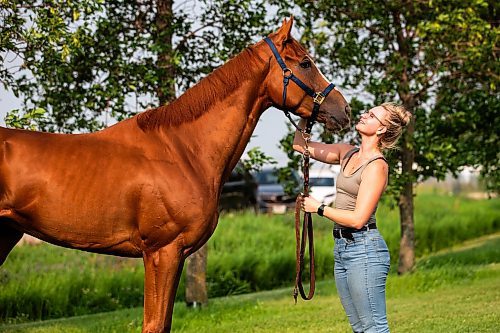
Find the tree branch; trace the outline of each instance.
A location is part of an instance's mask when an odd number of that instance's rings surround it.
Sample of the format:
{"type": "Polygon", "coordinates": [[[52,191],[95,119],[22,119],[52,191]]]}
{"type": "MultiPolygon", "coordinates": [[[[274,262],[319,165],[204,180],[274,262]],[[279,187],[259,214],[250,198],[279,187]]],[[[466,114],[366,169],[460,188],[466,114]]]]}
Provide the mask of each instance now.
{"type": "MultiPolygon", "coordinates": [[[[374,26],[364,26],[367,30],[383,39],[389,43],[392,42],[390,35],[385,34],[382,30],[378,29],[374,26]]],[[[351,20],[355,20],[366,21],[362,16],[354,12],[347,9],[339,9],[338,12],[345,15],[351,19],[351,20]]]]}
{"type": "Polygon", "coordinates": [[[196,35],[196,33],[206,28],[210,27],[214,27],[215,26],[211,23],[200,27],[190,32],[183,37],[183,38],[177,45],[174,49],[174,51],[176,51],[183,47],[185,43],[196,35]]]}

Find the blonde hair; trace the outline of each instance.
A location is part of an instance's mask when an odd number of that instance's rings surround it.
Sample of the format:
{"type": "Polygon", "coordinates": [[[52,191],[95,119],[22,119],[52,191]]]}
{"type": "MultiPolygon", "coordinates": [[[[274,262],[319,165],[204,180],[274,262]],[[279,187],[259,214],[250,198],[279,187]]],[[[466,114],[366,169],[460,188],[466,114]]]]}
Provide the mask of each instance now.
{"type": "Polygon", "coordinates": [[[379,139],[379,142],[381,149],[391,149],[395,148],[398,140],[402,133],[404,127],[406,127],[411,120],[412,114],[403,106],[393,102],[386,102],[380,105],[382,107],[386,110],[387,114],[384,121],[387,131],[381,135],[379,139]]]}

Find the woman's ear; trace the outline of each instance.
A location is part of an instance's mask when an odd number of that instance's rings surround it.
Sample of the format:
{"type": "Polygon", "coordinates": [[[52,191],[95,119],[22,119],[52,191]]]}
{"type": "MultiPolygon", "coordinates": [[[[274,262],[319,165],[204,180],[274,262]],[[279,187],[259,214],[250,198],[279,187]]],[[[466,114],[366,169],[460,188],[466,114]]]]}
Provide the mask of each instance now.
{"type": "Polygon", "coordinates": [[[379,136],[386,132],[387,131],[387,127],[386,126],[382,126],[377,130],[376,134],[379,136]]]}

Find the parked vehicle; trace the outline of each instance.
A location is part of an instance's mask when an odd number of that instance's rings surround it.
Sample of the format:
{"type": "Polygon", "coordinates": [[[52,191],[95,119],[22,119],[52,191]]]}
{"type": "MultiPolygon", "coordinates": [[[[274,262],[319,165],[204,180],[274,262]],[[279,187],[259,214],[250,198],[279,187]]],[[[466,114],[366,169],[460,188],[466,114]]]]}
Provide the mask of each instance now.
{"type": "Polygon", "coordinates": [[[340,171],[340,166],[336,165],[334,166],[324,167],[315,169],[311,169],[309,172],[310,195],[322,203],[329,206],[334,202],[336,195],[336,179],[340,171]]]}
{"type": "MultiPolygon", "coordinates": [[[[259,211],[265,213],[283,214],[289,210],[294,210],[296,198],[301,189],[295,187],[292,194],[285,193],[284,186],[278,182],[278,171],[274,168],[266,168],[255,174],[255,178],[258,184],[257,191],[257,202],[259,211]]],[[[293,180],[296,184],[300,184],[301,182],[300,176],[295,172],[292,173],[293,180]]]]}
{"type": "Polygon", "coordinates": [[[243,168],[241,163],[238,163],[231,173],[230,177],[223,186],[220,199],[219,208],[222,211],[239,210],[251,208],[257,213],[257,183],[253,175],[248,171],[243,168]]]}

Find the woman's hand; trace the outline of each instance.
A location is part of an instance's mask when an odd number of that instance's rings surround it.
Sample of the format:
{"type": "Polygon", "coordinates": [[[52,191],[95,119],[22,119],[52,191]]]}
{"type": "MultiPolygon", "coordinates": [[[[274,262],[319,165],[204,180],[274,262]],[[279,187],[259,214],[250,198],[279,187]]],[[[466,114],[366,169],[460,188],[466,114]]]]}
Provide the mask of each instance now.
{"type": "Polygon", "coordinates": [[[303,197],[305,196],[301,195],[302,201],[302,210],[306,212],[315,213],[317,213],[318,209],[321,204],[320,202],[319,202],[315,199],[309,196],[307,197],[303,197]]]}

